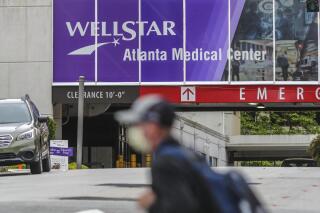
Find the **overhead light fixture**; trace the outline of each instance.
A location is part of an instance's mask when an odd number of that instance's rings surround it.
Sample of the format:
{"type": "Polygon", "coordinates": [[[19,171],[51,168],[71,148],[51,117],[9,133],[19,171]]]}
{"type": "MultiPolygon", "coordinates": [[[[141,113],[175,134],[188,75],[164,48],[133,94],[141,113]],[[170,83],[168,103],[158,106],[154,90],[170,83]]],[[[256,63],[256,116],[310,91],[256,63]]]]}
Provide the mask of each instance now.
{"type": "Polygon", "coordinates": [[[266,108],[265,105],[264,105],[260,103],[258,104],[257,105],[257,109],[265,109],[266,108]]]}
{"type": "Polygon", "coordinates": [[[252,106],[257,106],[259,104],[257,103],[247,103],[252,106]]]}

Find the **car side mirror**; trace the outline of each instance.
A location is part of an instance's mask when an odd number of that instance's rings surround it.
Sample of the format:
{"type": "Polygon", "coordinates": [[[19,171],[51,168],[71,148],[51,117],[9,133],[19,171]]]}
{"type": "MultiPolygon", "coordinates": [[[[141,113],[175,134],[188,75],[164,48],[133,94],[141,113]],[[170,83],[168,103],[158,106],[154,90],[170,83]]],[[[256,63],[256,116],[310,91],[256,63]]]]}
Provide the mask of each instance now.
{"type": "Polygon", "coordinates": [[[40,123],[44,123],[48,122],[48,117],[46,116],[40,116],[39,118],[38,116],[38,120],[40,123]]]}

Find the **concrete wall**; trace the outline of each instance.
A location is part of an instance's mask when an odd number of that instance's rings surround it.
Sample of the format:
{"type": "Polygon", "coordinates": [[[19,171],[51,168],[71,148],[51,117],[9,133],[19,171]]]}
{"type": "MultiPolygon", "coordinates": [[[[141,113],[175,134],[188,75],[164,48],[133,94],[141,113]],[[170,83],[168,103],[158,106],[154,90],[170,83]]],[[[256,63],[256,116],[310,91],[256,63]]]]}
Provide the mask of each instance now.
{"type": "Polygon", "coordinates": [[[205,155],[209,162],[210,157],[217,160],[217,166],[227,166],[226,145],[228,141],[228,137],[227,137],[220,132],[215,131],[202,123],[197,122],[184,117],[184,113],[179,113],[179,117],[174,125],[174,129],[173,133],[178,140],[185,146],[191,150],[194,150],[199,153],[205,155]]]}
{"type": "Polygon", "coordinates": [[[239,135],[231,136],[229,145],[232,146],[232,145],[241,147],[242,146],[249,147],[251,146],[258,149],[262,147],[266,148],[266,146],[269,147],[293,146],[297,146],[308,147],[313,139],[317,136],[313,134],[307,134],[305,135],[239,135]]]}
{"type": "Polygon", "coordinates": [[[229,156],[230,163],[240,161],[252,161],[259,160],[257,161],[270,160],[272,161],[277,160],[281,161],[287,158],[311,158],[309,151],[308,153],[308,148],[311,142],[317,135],[238,135],[236,136],[230,136],[230,141],[227,145],[227,152],[229,156]]]}
{"type": "Polygon", "coordinates": [[[241,133],[241,131],[240,112],[224,112],[224,134],[230,136],[236,135],[240,135],[241,133]]]}
{"type": "Polygon", "coordinates": [[[215,112],[201,111],[199,112],[178,112],[178,115],[180,115],[186,118],[191,120],[202,124],[208,127],[213,130],[225,135],[239,135],[240,133],[240,113],[234,112],[215,112]]]}
{"type": "Polygon", "coordinates": [[[0,81],[0,98],[18,98],[28,94],[38,107],[41,113],[52,115],[51,93],[52,75],[52,4],[51,0],[0,0],[0,81]]]}

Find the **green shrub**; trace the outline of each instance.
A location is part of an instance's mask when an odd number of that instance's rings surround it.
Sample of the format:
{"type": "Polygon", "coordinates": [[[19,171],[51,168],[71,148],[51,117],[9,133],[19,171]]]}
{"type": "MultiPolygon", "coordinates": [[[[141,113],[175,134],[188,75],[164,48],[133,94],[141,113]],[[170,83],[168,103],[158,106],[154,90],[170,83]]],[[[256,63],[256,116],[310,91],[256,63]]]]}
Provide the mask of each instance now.
{"type": "Polygon", "coordinates": [[[47,124],[48,125],[49,133],[49,140],[54,140],[55,138],[56,131],[57,125],[54,120],[50,117],[49,118],[47,124]]]}
{"type": "Polygon", "coordinates": [[[270,161],[242,161],[241,164],[241,166],[246,167],[270,167],[279,166],[279,164],[277,161],[275,166],[274,162],[270,161]]]}
{"type": "Polygon", "coordinates": [[[318,136],[314,138],[311,142],[310,147],[309,145],[308,151],[314,160],[316,160],[319,166],[320,166],[320,135],[318,135],[318,136]]]}
{"type": "MultiPolygon", "coordinates": [[[[76,170],[77,169],[77,165],[76,162],[71,162],[71,164],[70,162],[68,166],[69,170],[76,170]]],[[[87,166],[83,165],[82,164],[81,169],[89,169],[87,166]]]]}

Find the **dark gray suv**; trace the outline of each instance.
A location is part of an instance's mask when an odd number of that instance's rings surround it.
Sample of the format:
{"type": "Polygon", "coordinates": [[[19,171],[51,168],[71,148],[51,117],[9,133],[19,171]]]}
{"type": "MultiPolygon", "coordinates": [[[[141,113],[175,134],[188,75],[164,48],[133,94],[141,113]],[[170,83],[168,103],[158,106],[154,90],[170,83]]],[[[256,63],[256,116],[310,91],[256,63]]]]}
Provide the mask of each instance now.
{"type": "Polygon", "coordinates": [[[37,108],[27,95],[25,96],[27,97],[19,99],[8,99],[0,100],[0,166],[5,166],[23,163],[30,165],[31,174],[39,174],[43,172],[49,172],[51,168],[50,161],[49,143],[48,139],[49,133],[47,125],[48,117],[41,116],[37,108]]]}

